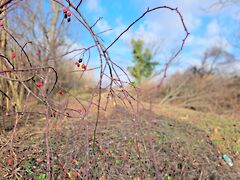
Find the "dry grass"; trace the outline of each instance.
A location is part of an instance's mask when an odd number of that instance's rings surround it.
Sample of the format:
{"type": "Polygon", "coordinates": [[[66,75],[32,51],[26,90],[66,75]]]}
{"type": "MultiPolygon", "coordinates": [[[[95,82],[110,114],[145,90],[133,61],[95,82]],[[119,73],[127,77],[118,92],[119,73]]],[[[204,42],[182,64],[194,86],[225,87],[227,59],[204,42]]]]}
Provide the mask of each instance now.
{"type": "MultiPolygon", "coordinates": [[[[92,135],[95,122],[94,108],[85,120],[77,119],[70,119],[66,117],[58,119],[51,117],[51,137],[50,139],[52,176],[56,179],[66,179],[70,177],[73,179],[127,179],[131,178],[150,179],[154,179],[155,173],[150,155],[149,146],[147,139],[147,121],[148,111],[141,110],[140,117],[134,120],[132,114],[127,109],[120,105],[116,106],[110,105],[107,113],[102,112],[97,133],[97,145],[94,153],[92,150],[92,135]],[[74,177],[74,173],[78,173],[79,177],[74,177]]],[[[238,151],[239,141],[235,141],[240,137],[239,126],[239,120],[226,116],[221,116],[211,113],[203,113],[168,105],[156,105],[151,113],[154,118],[152,130],[155,153],[159,170],[164,178],[174,178],[194,179],[215,178],[236,179],[240,177],[239,170],[239,153],[238,151]],[[234,159],[234,165],[231,169],[220,157],[225,153],[234,159]]],[[[46,173],[45,146],[43,139],[44,127],[45,119],[34,119],[30,118],[26,125],[19,127],[14,143],[14,147],[18,160],[16,171],[20,177],[37,179],[46,173]]],[[[5,178],[11,179],[12,172],[11,165],[6,164],[9,158],[9,145],[3,146],[12,132],[1,134],[1,151],[0,176],[5,178]]]]}

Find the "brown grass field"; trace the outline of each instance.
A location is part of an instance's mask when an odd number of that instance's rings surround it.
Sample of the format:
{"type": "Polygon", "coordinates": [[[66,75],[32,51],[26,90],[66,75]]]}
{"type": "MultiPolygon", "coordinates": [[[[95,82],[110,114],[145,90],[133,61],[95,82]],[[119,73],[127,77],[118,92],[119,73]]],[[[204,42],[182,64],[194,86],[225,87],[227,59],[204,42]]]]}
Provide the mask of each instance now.
{"type": "MultiPolygon", "coordinates": [[[[137,119],[132,119],[131,112],[122,106],[118,105],[109,108],[108,113],[102,112],[98,128],[95,152],[92,151],[92,135],[96,118],[94,115],[90,115],[84,120],[75,119],[66,117],[61,119],[55,118],[50,118],[50,132],[51,166],[53,179],[155,179],[155,167],[152,161],[151,152],[148,142],[149,135],[147,119],[149,112],[143,110],[137,119]]],[[[169,105],[155,105],[152,112],[153,120],[151,130],[151,134],[154,150],[154,157],[159,171],[165,179],[240,179],[240,160],[239,156],[240,150],[240,126],[239,119],[232,117],[222,116],[211,113],[203,113],[176,107],[169,105]],[[222,154],[226,154],[232,158],[234,163],[233,167],[228,166],[222,158],[222,154]]],[[[13,143],[14,148],[18,162],[15,171],[18,179],[44,179],[46,171],[46,157],[44,137],[45,125],[45,119],[40,117],[30,117],[27,122],[23,120],[19,124],[18,131],[13,143]]],[[[13,174],[12,169],[12,165],[7,161],[11,158],[8,139],[10,139],[11,131],[1,134],[0,139],[0,175],[1,179],[11,179],[13,174]]]]}

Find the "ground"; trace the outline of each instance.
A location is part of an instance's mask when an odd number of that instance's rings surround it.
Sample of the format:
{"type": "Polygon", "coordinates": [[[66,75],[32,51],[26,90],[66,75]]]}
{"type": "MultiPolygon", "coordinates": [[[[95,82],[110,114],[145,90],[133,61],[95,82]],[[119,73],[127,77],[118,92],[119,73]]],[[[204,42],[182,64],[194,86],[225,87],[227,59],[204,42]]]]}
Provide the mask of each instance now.
{"type": "MultiPolygon", "coordinates": [[[[106,113],[102,113],[97,131],[97,140],[93,151],[92,135],[96,117],[92,115],[88,116],[85,120],[64,118],[59,119],[51,118],[51,130],[50,137],[52,177],[55,179],[104,179],[156,179],[156,169],[163,178],[168,180],[175,179],[240,179],[240,122],[238,118],[207,113],[203,113],[167,105],[155,105],[152,112],[146,110],[142,110],[138,117],[133,117],[130,111],[122,106],[117,106],[113,107],[106,113]],[[223,154],[227,154],[233,161],[234,166],[230,167],[222,158],[223,154]],[[149,114],[153,121],[148,124],[149,114]]],[[[44,133],[45,127],[45,119],[40,117],[36,119],[31,118],[26,122],[20,123],[14,143],[15,150],[17,161],[15,172],[19,179],[45,179],[46,175],[46,165],[44,133]]],[[[8,159],[13,159],[10,155],[10,150],[8,140],[11,134],[10,131],[1,134],[0,149],[0,177],[3,179],[12,179],[12,162],[9,163],[8,159]]]]}

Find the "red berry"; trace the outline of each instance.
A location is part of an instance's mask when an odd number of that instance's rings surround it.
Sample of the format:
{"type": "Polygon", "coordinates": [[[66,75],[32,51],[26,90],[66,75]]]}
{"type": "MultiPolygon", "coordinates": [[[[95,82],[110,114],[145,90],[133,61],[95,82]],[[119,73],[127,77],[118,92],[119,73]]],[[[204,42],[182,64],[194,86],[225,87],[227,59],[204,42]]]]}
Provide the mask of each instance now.
{"type": "Polygon", "coordinates": [[[42,87],[43,85],[43,83],[41,82],[36,82],[36,86],[38,87],[42,87]]]}
{"type": "Polygon", "coordinates": [[[69,11],[67,11],[67,16],[70,17],[71,16],[71,12],[69,11]]]}
{"type": "Polygon", "coordinates": [[[11,159],[8,159],[7,163],[8,161],[8,165],[11,165],[12,161],[11,159]]]}
{"type": "Polygon", "coordinates": [[[65,14],[69,11],[68,10],[65,6],[63,9],[63,13],[65,14]]]}
{"type": "Polygon", "coordinates": [[[79,175],[76,171],[74,175],[76,177],[78,177],[79,175]]]}
{"type": "Polygon", "coordinates": [[[75,65],[78,67],[80,67],[80,63],[76,62],[75,61],[75,65]]]}
{"type": "Polygon", "coordinates": [[[86,70],[87,66],[84,64],[82,64],[81,68],[84,70],[86,70]]]}
{"type": "Polygon", "coordinates": [[[15,59],[16,58],[16,54],[14,52],[11,57],[13,58],[11,59],[15,59]]]}

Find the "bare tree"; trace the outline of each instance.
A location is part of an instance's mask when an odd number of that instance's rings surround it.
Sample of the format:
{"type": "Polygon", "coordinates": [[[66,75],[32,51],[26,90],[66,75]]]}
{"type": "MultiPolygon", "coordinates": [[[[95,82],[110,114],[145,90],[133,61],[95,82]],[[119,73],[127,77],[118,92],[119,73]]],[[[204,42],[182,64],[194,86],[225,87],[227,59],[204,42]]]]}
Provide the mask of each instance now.
{"type": "Polygon", "coordinates": [[[210,11],[211,9],[216,10],[220,10],[227,7],[228,6],[234,5],[235,4],[239,4],[240,2],[239,0],[217,0],[217,1],[213,3],[210,7],[210,11]]]}
{"type": "Polygon", "coordinates": [[[221,72],[228,73],[233,71],[234,69],[234,64],[238,62],[239,62],[239,60],[235,58],[232,54],[224,50],[223,48],[219,47],[211,47],[211,48],[206,50],[203,55],[200,65],[201,66],[194,66],[190,68],[194,74],[197,74],[201,76],[202,77],[206,75],[216,74],[216,73],[220,74],[221,72]]]}

